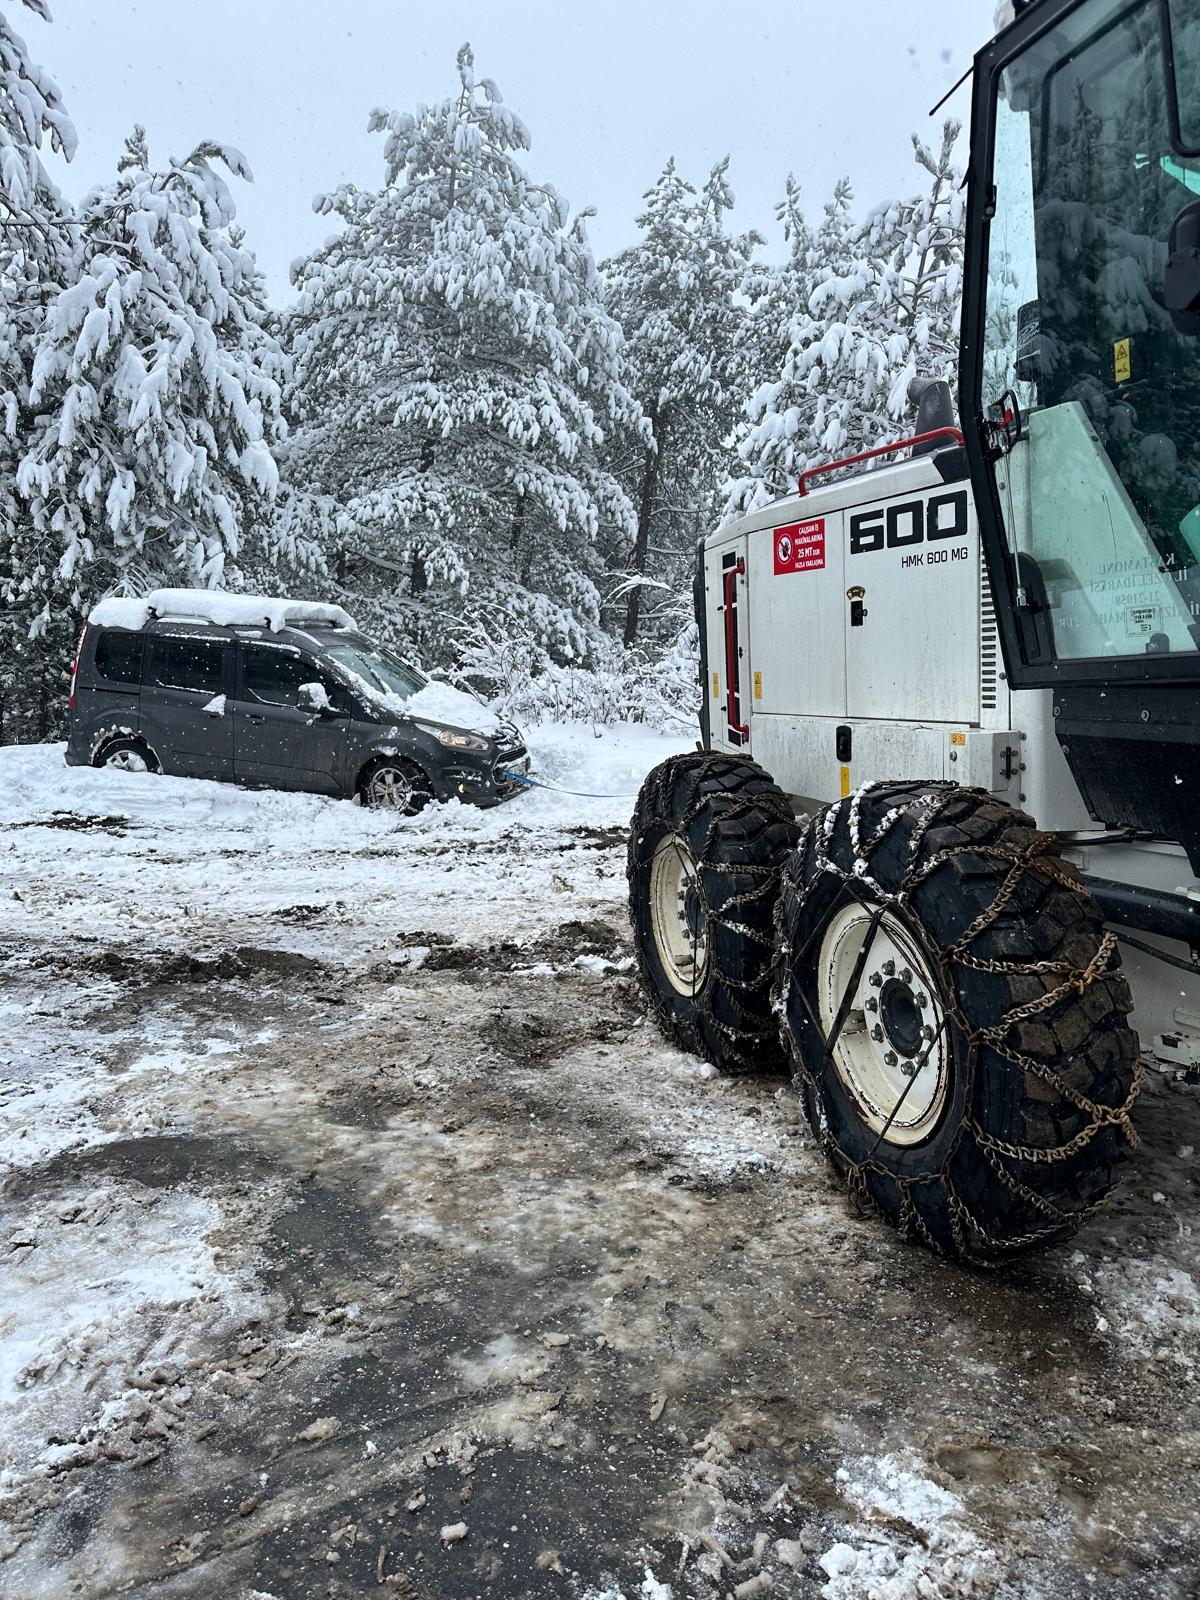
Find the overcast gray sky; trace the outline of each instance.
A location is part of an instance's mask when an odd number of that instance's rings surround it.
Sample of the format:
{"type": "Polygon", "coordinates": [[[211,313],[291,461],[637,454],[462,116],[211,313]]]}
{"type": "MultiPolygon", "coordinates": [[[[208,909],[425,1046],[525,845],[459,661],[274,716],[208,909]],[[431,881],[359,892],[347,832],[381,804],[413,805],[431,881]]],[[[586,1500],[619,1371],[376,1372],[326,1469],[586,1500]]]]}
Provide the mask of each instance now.
{"type": "MultiPolygon", "coordinates": [[[[328,236],[331,222],[312,213],[312,195],[346,180],[368,188],[382,177],[382,139],[364,131],[371,107],[405,108],[446,97],[455,85],[455,52],[466,38],[475,48],[477,74],[491,76],[531,131],[530,174],[557,187],[574,209],[597,208],[589,233],[601,258],[631,242],[642,195],[671,154],[694,183],[728,151],[739,226],[759,228],[779,250],[773,208],[792,169],[815,217],[838,175],[852,176],[859,210],[919,183],[908,135],[937,136],[927,114],[990,34],[995,0],[794,0],[764,6],[736,0],[615,0],[589,5],[538,0],[162,0],[50,0],[55,21],[47,27],[26,11],[16,21],[37,59],[57,78],[81,136],[72,167],[54,167],[61,186],[72,199],[112,174],[124,137],[136,121],[146,124],[152,157],[185,156],[202,137],[233,143],[246,154],[257,181],[234,186],[240,216],[278,304],[288,296],[288,264],[328,236]]],[[[947,108],[967,120],[969,86],[947,108]]]]}

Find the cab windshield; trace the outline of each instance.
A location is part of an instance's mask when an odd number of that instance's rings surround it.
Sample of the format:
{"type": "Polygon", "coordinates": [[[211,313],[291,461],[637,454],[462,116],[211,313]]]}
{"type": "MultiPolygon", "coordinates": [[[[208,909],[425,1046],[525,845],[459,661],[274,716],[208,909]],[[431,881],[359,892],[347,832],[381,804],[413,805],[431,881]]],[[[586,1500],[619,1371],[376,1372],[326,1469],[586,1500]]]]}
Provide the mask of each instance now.
{"type": "MultiPolygon", "coordinates": [[[[1155,0],[1085,0],[1003,71],[994,144],[995,214],[990,231],[984,354],[984,408],[1007,422],[994,471],[1015,571],[1017,607],[1038,618],[1031,655],[1079,660],[1157,653],[1194,654],[1200,645],[1200,257],[1188,260],[1187,247],[1200,241],[1200,162],[1178,152],[1187,145],[1171,132],[1162,28],[1165,8],[1155,0]]],[[[1200,122],[1200,0],[1170,0],[1182,130],[1200,122]]]]}

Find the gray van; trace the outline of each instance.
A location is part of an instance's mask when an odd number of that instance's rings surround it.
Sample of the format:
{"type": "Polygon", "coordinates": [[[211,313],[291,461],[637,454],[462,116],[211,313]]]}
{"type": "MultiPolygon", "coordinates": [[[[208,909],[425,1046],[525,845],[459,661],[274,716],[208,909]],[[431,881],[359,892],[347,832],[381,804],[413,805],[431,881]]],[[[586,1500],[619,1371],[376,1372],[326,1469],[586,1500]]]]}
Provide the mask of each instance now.
{"type": "Polygon", "coordinates": [[[425,677],[367,638],[341,608],[269,598],[184,590],[161,590],[136,600],[106,600],[93,610],[81,640],[72,681],[66,761],[71,764],[197,777],[345,797],[412,815],[431,800],[459,799],[486,807],[518,794],[529,762],[520,734],[468,694],[425,677]]]}

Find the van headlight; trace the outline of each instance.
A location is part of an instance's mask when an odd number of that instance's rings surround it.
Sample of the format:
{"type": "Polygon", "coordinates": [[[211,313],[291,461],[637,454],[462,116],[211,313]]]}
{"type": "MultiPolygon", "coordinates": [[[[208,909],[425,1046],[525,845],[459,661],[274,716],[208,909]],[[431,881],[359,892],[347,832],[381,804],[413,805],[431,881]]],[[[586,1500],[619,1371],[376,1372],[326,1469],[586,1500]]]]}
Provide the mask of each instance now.
{"type": "Polygon", "coordinates": [[[466,733],[451,729],[418,723],[421,729],[436,738],[444,745],[451,748],[468,750],[482,753],[487,751],[489,747],[488,741],[480,736],[466,733]]]}

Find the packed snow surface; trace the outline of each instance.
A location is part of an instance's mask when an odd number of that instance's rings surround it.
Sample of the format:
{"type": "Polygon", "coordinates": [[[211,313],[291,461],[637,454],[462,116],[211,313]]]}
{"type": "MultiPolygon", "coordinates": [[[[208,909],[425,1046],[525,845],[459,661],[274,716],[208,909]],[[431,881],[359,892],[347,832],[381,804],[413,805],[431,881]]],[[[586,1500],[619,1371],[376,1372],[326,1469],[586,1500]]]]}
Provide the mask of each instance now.
{"type": "Polygon", "coordinates": [[[92,608],[88,621],[96,625],[139,629],[155,617],[203,620],[220,625],[264,626],[277,632],[289,626],[322,625],[358,629],[354,619],[339,606],[273,597],[226,593],[218,590],[169,588],[156,590],[137,598],[108,598],[92,608]]]}

